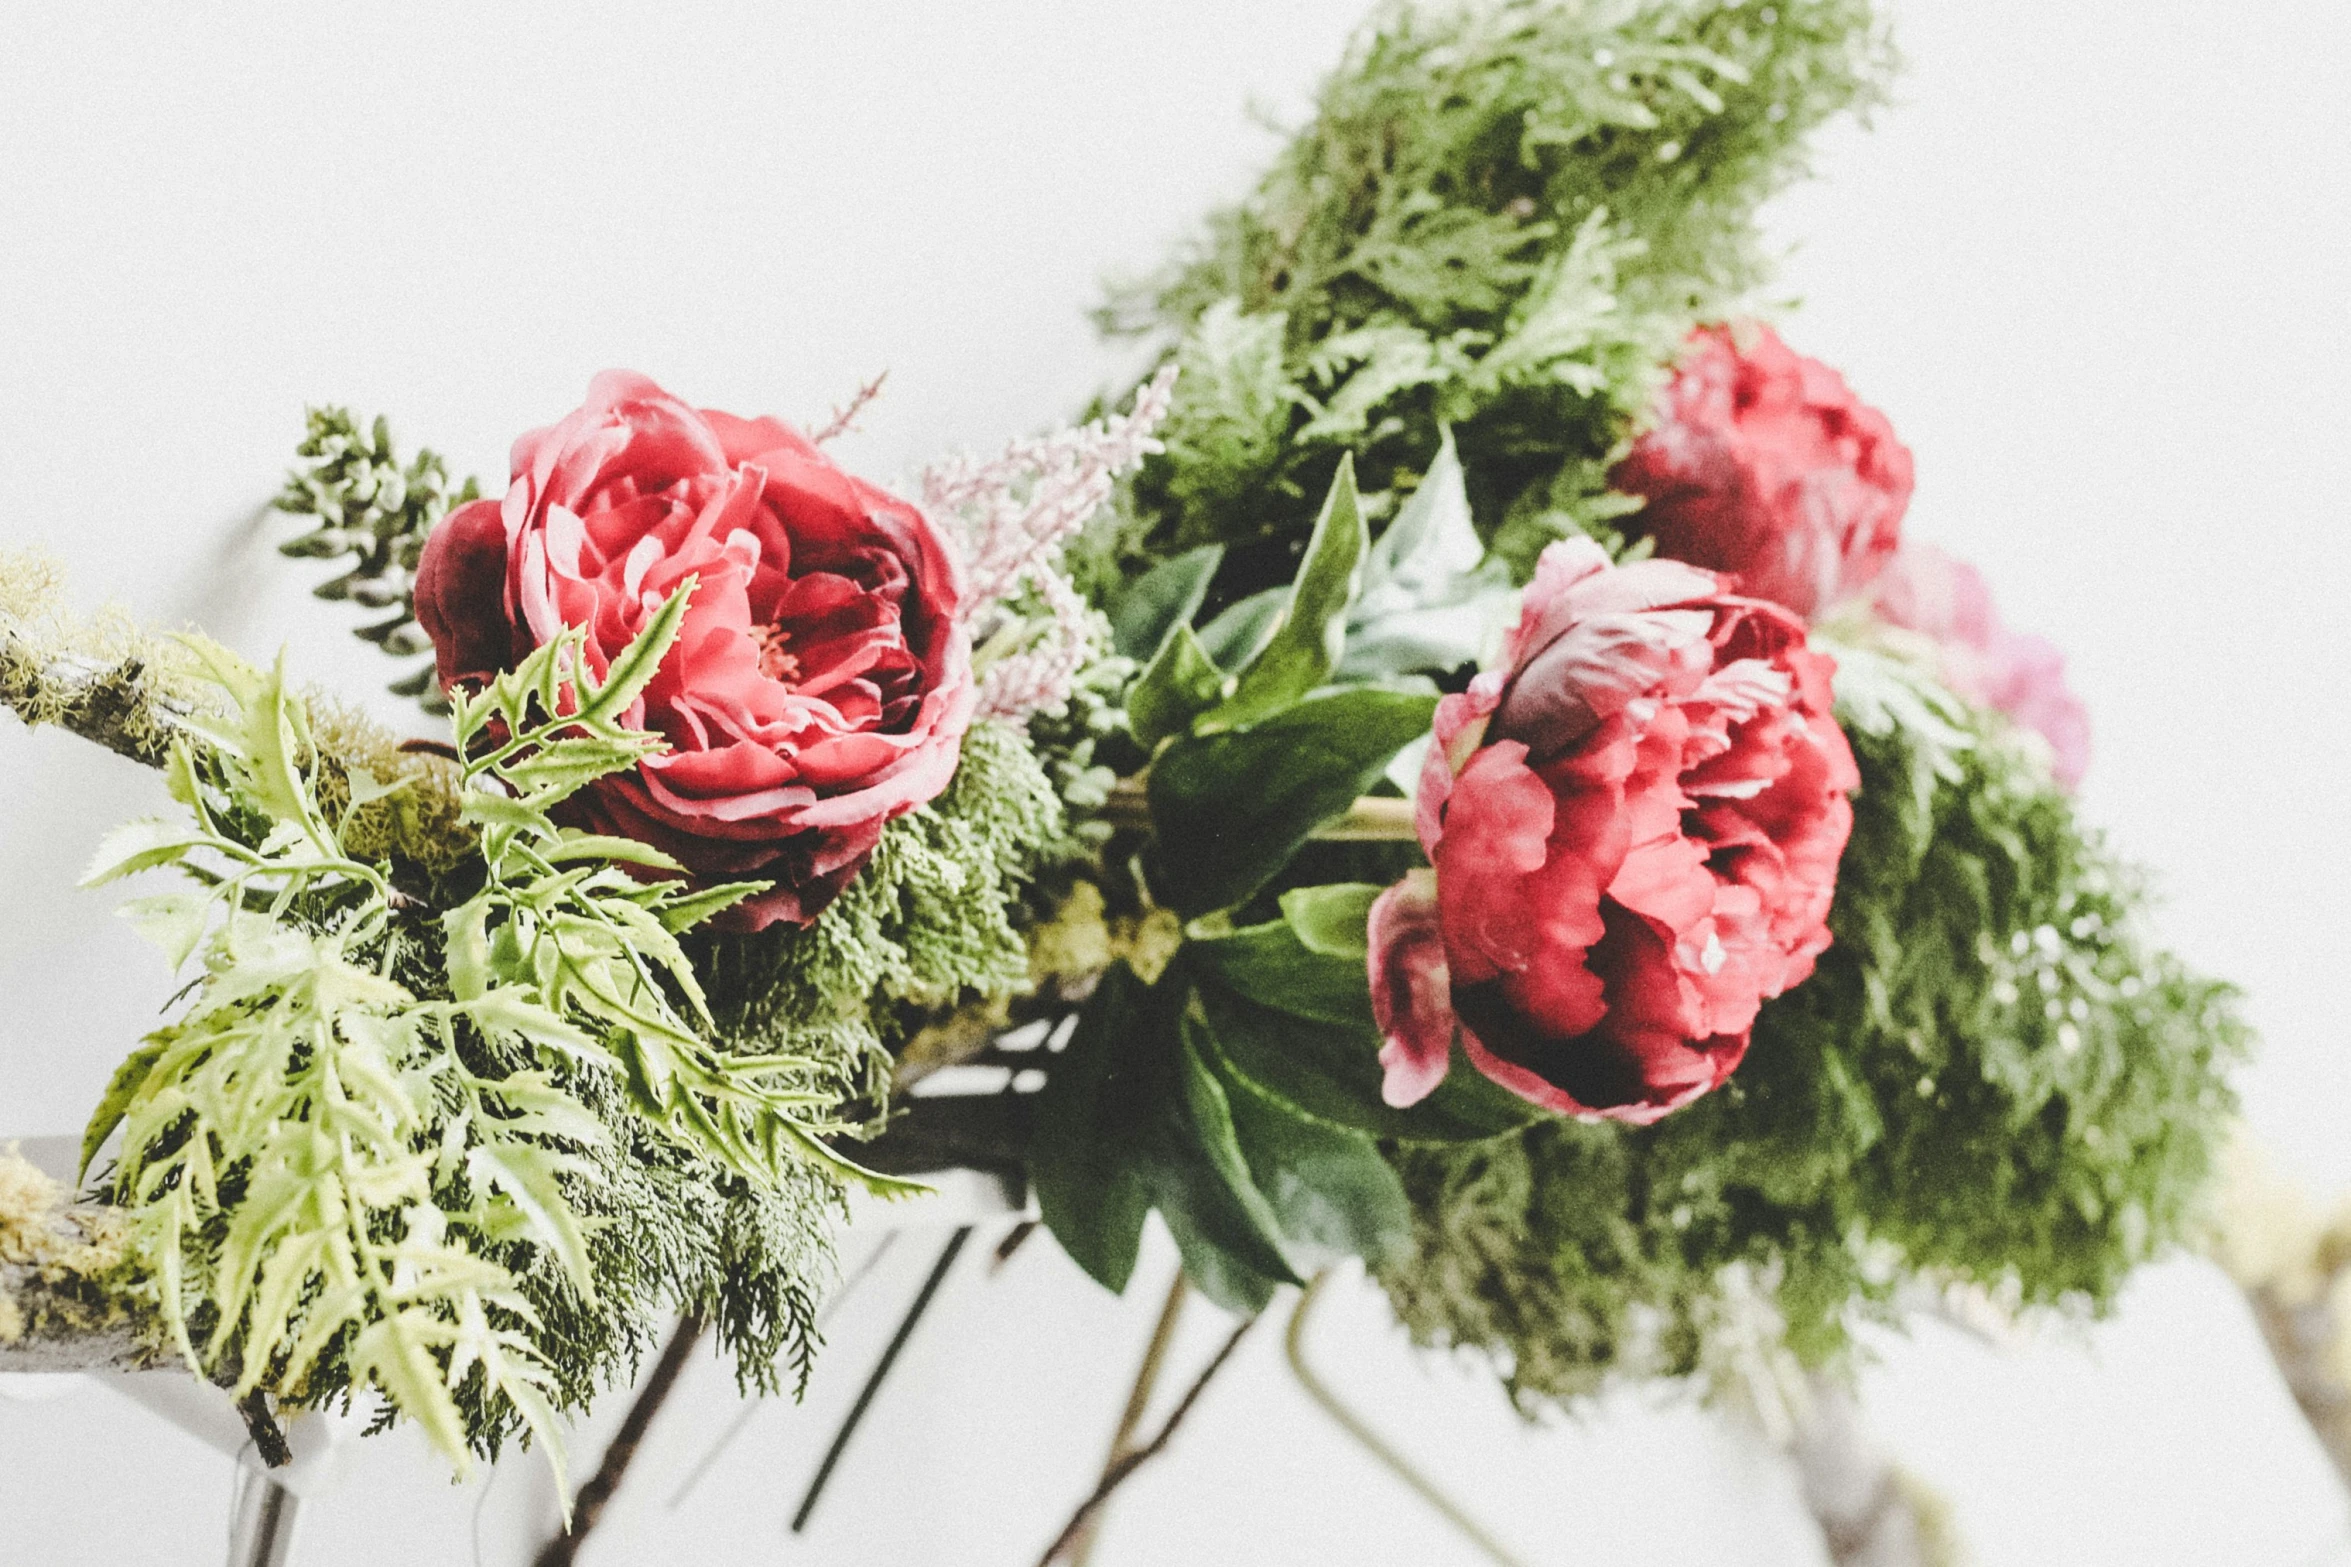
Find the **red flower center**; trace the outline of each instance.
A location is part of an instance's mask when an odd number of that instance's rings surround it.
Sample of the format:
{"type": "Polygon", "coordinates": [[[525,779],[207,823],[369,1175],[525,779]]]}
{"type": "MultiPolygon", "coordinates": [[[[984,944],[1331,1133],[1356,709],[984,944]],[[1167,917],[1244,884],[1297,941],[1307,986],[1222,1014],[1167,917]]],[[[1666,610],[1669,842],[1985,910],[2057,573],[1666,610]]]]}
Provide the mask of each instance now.
{"type": "Polygon", "coordinates": [[[798,658],[786,648],[790,634],[779,625],[773,623],[752,628],[750,634],[759,651],[758,667],[762,675],[780,684],[789,686],[799,678],[801,672],[798,658]]]}

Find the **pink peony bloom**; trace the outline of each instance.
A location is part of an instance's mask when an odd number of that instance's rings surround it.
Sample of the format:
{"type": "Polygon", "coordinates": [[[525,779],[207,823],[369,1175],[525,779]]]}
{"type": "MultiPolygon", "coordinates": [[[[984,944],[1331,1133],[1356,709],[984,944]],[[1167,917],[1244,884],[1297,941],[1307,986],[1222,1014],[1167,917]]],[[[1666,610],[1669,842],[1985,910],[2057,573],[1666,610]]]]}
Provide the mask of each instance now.
{"type": "Polygon", "coordinates": [[[1870,607],[1888,624],[1923,635],[1937,645],[1943,682],[1960,695],[2002,713],[2049,742],[2053,775],[2066,790],[2077,788],[2089,765],[2090,731],[2087,709],[2066,683],[2063,653],[2045,638],[2009,631],[2000,621],[1987,585],[1977,569],[1930,544],[1905,543],[1875,586],[1870,607]]]}
{"type": "Polygon", "coordinates": [[[1825,923],[1859,774],[1831,713],[1831,660],[1809,649],[1803,624],[1778,605],[1732,595],[1713,573],[1661,559],[1616,568],[1590,540],[1567,540],[1544,551],[1500,667],[1440,703],[1417,806],[1420,837],[1433,865],[1384,892],[1371,913],[1369,972],[1389,1103],[1402,1106],[1426,1096],[1445,1075],[1456,1030],[1479,1071],[1553,1111],[1647,1123],[1719,1085],[1742,1059],[1760,1002],[1803,980],[1831,939],[1825,923]]]}
{"type": "Polygon", "coordinates": [[[1881,413],[1856,398],[1836,370],[1791,351],[1766,325],[1699,328],[1688,340],[1683,361],[1662,396],[1656,421],[1613,472],[1612,485],[1647,502],[1628,524],[1654,540],[1658,555],[1734,575],[1739,592],[1776,601],[1809,620],[1869,582],[1893,554],[1913,484],[1912,458],[1881,413]]]}
{"type": "Polygon", "coordinates": [[[698,578],[678,640],[627,721],[662,734],[670,747],[633,770],[599,780],[566,804],[581,827],[641,840],[671,854],[699,879],[771,879],[775,887],[721,916],[738,928],[807,922],[864,866],[887,821],[937,796],[953,775],[974,702],[969,641],[957,615],[961,577],[955,556],[917,508],[841,470],[794,430],[778,422],[692,409],[641,376],[612,370],[594,378],[584,407],[515,443],[507,495],[458,508],[430,536],[417,575],[416,606],[445,684],[482,681],[568,626],[588,627],[588,657],[600,673],[688,575],[698,578]]]}

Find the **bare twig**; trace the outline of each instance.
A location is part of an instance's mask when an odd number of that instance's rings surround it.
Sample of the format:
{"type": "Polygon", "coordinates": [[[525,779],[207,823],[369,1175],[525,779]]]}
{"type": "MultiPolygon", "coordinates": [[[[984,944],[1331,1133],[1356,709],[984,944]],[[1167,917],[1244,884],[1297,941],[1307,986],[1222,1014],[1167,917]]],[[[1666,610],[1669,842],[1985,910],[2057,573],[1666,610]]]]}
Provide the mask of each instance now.
{"type": "MultiPolygon", "coordinates": [[[[1105,1474],[1134,1450],[1134,1439],[1147,1410],[1188,1295],[1188,1280],[1179,1265],[1146,1349],[1128,1398],[1116,1428],[1105,1461],[1105,1474]]],[[[1086,1567],[1099,1534],[1104,1509],[1097,1509],[1073,1542],[1069,1555],[1073,1567],[1086,1567]]]]}
{"type": "Polygon", "coordinates": [[[860,387],[849,402],[834,409],[827,424],[810,437],[811,443],[820,447],[857,429],[856,421],[863,412],[880,394],[889,373],[886,369],[860,387]]]}
{"type": "Polygon", "coordinates": [[[653,1420],[668,1397],[707,1327],[704,1318],[690,1313],[682,1318],[647,1380],[633,1402],[594,1474],[576,1496],[569,1528],[554,1535],[536,1558],[537,1567],[569,1567],[625,1478],[628,1469],[653,1420]]]}
{"type": "Polygon", "coordinates": [[[829,1447],[789,1527],[794,1534],[804,1530],[834,1470],[882,1384],[973,1231],[973,1225],[963,1225],[953,1232],[885,1351],[873,1369],[852,1408],[829,1447]]]}
{"type": "Polygon", "coordinates": [[[1154,1437],[1142,1447],[1125,1455],[1106,1469],[1091,1494],[1082,1502],[1038,1561],[1038,1567],[1049,1567],[1071,1547],[1088,1523],[1113,1494],[1133,1473],[1162,1452],[1212,1379],[1218,1374],[1258,1319],[1254,1316],[1242,1320],[1187,1390],[1154,1437]]]}
{"type": "Polygon", "coordinates": [[[1806,1379],[1806,1395],[1787,1451],[1797,1470],[1802,1499],[1820,1527],[1830,1562],[1836,1567],[1942,1567],[1956,1556],[1938,1502],[1869,1435],[1852,1392],[1832,1377],[1813,1372],[1806,1379]]]}

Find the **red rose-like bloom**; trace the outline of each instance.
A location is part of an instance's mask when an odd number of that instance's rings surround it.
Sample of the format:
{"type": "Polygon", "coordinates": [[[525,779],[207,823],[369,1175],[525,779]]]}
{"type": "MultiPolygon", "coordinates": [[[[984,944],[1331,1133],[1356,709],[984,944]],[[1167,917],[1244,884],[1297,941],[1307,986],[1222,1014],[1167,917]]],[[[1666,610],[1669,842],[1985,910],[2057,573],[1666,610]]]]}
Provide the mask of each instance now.
{"type": "Polygon", "coordinates": [[[1714,574],[1662,559],[1614,568],[1595,543],[1573,539],[1544,551],[1500,667],[1440,704],[1417,805],[1419,835],[1433,866],[1381,894],[1370,920],[1372,1001],[1384,1035],[1385,1098],[1400,1107],[1427,1095],[1446,1073],[1456,1026],[1469,1059],[1487,1076],[1551,1110],[1647,1123],[1717,1086],[1740,1063],[1759,1004],[1805,978],[1831,939],[1825,924],[1859,773],[1831,713],[1831,660],[1807,647],[1804,625],[1777,605],[1730,594],[1714,574]]]}
{"type": "Polygon", "coordinates": [[[2077,787],[2089,764],[2090,726],[2086,707],[2067,685],[2063,652],[2044,638],[2008,630],[1998,616],[1987,584],[1976,568],[1928,544],[1906,543],[1873,588],[1871,607],[1886,623],[1923,635],[1935,643],[1943,682],[1960,695],[2004,714],[2049,743],[2052,776],[2068,791],[2077,787]]]}
{"type": "Polygon", "coordinates": [[[595,377],[583,408],[515,443],[508,494],[459,507],[429,537],[418,571],[415,603],[445,685],[485,680],[568,626],[588,627],[587,657],[600,674],[688,575],[697,579],[678,639],[627,721],[663,735],[670,747],[633,770],[601,779],[566,803],[579,826],[644,841],[672,855],[698,878],[773,880],[775,887],[729,912],[737,929],[807,921],[863,867],[887,821],[935,797],[952,777],[974,700],[968,640],[958,621],[959,567],[952,551],[916,508],[844,472],[783,423],[688,408],[642,376],[614,371],[595,377]]]}
{"type": "Polygon", "coordinates": [[[1913,460],[1883,415],[1855,397],[1836,370],[1791,351],[1767,326],[1701,328],[1690,336],[1682,363],[1662,397],[1656,421],[1610,476],[1614,488],[1647,501],[1628,523],[1655,540],[1656,554],[1733,575],[1739,592],[1781,603],[1809,620],[1874,577],[1895,551],[1913,484],[1913,460]]]}

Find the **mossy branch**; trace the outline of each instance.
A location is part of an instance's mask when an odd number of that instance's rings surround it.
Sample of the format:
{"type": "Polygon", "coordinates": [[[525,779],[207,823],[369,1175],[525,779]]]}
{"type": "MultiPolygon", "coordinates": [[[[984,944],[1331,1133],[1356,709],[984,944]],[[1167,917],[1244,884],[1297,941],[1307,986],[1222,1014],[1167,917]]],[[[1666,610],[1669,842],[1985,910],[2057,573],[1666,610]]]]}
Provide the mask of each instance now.
{"type": "Polygon", "coordinates": [[[170,1356],[154,1312],[125,1259],[125,1225],[120,1212],[104,1205],[74,1202],[70,1191],[15,1152],[0,1152],[0,1373],[143,1369],[164,1363],[170,1356]]]}

